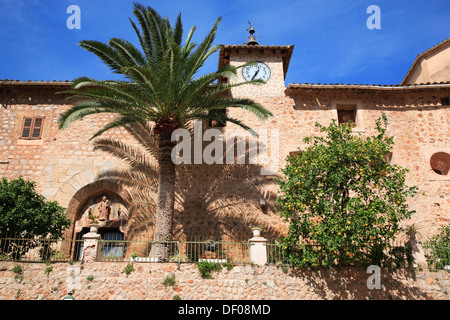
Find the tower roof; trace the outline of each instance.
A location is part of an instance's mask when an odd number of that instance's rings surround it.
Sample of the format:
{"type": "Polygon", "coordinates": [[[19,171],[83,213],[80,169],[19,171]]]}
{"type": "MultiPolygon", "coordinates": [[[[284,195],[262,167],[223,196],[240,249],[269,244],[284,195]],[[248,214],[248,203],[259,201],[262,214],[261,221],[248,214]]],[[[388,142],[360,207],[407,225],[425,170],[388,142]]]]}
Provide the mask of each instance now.
{"type": "Polygon", "coordinates": [[[407,84],[407,82],[409,78],[413,73],[413,72],[422,61],[430,55],[434,54],[437,51],[445,47],[450,44],[450,38],[446,39],[427,50],[417,55],[416,59],[415,60],[408,71],[401,83],[403,85],[407,84]]]}

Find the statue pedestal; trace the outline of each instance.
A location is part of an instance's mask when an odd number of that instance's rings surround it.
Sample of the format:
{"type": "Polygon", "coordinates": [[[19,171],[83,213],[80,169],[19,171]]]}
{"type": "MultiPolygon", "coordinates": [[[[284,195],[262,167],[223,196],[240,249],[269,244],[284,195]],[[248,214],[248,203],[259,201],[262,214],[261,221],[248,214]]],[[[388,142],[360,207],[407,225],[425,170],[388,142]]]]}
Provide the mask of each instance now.
{"type": "Polygon", "coordinates": [[[267,262],[267,250],[266,245],[268,240],[264,238],[259,236],[254,236],[253,238],[249,239],[250,247],[250,261],[258,265],[265,265],[267,262]]]}
{"type": "Polygon", "coordinates": [[[83,247],[83,255],[82,259],[86,262],[95,262],[97,259],[97,255],[98,241],[100,238],[100,234],[97,233],[99,225],[93,224],[90,227],[90,232],[84,235],[83,238],[84,242],[83,247]]]}

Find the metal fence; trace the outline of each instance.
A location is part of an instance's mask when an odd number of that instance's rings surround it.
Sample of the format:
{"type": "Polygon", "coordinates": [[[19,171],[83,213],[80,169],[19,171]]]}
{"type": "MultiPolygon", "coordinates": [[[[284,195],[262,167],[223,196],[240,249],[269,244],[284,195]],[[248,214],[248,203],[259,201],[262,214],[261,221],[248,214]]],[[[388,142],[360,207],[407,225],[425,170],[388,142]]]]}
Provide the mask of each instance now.
{"type": "Polygon", "coordinates": [[[119,261],[142,262],[173,262],[182,263],[207,261],[208,262],[224,263],[243,264],[250,263],[249,254],[249,246],[248,239],[236,240],[229,240],[198,238],[189,240],[158,241],[138,240],[131,240],[127,241],[110,239],[99,240],[97,255],[97,261],[119,261]],[[157,243],[162,244],[167,247],[169,254],[168,258],[163,261],[160,261],[150,257],[152,246],[157,243]]]}
{"type": "Polygon", "coordinates": [[[79,257],[79,252],[82,251],[84,240],[78,240],[55,239],[41,238],[31,238],[18,235],[3,235],[0,239],[0,261],[13,261],[36,262],[54,261],[55,262],[75,260],[79,257]]]}
{"type": "MultiPolygon", "coordinates": [[[[390,242],[388,246],[383,249],[375,250],[375,247],[369,247],[365,248],[357,247],[350,247],[341,252],[337,250],[332,254],[334,261],[331,265],[342,265],[351,266],[370,262],[385,267],[399,268],[400,267],[411,267],[414,265],[412,249],[406,240],[395,240],[390,242]],[[339,259],[345,254],[350,254],[352,257],[355,253],[359,253],[360,259],[339,259]]],[[[326,250],[320,250],[324,245],[315,243],[308,241],[300,241],[296,246],[289,249],[294,260],[301,260],[302,257],[309,257],[314,256],[317,265],[321,265],[321,262],[327,261],[326,264],[330,263],[330,259],[327,255],[326,250]]],[[[267,242],[267,256],[268,264],[275,264],[288,265],[292,264],[290,257],[287,254],[280,241],[276,240],[272,240],[267,242]]]]}
{"type": "MultiPolygon", "coordinates": [[[[121,237],[117,237],[113,235],[99,240],[96,249],[96,261],[107,262],[173,262],[182,263],[203,261],[221,263],[246,264],[250,263],[248,239],[240,239],[228,240],[205,238],[198,238],[189,240],[155,241],[141,239],[125,240],[121,237]],[[152,247],[155,243],[162,244],[168,248],[169,255],[167,259],[159,261],[149,257],[152,247]]],[[[84,239],[46,239],[28,238],[14,235],[0,237],[0,261],[47,262],[79,261],[84,259],[84,239]]]]}
{"type": "MultiPolygon", "coordinates": [[[[235,239],[214,239],[201,237],[161,242],[139,239],[124,240],[123,236],[114,236],[105,236],[98,241],[95,261],[108,262],[131,262],[135,263],[158,262],[192,263],[205,261],[218,263],[251,264],[250,255],[251,245],[247,238],[235,239]],[[150,257],[152,246],[156,243],[161,243],[168,248],[169,256],[164,260],[159,261],[150,257]]],[[[54,239],[28,238],[21,235],[2,235],[0,239],[0,261],[47,262],[47,261],[56,262],[79,261],[84,260],[84,239],[54,239]]],[[[391,243],[390,249],[385,251],[386,258],[382,266],[395,267],[412,267],[412,255],[406,241],[391,243]]],[[[424,246],[425,257],[430,269],[450,269],[450,248],[438,248],[431,246],[424,246]]],[[[284,265],[289,263],[281,244],[280,240],[268,240],[266,245],[267,263],[272,264],[284,265]]],[[[299,248],[306,244],[300,243],[299,248]]]]}

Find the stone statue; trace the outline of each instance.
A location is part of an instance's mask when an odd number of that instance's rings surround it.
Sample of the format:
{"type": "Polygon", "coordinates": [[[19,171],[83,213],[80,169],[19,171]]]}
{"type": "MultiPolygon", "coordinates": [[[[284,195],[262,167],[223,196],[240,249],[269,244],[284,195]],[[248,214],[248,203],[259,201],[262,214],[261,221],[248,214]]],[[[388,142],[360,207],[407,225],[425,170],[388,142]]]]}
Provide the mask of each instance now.
{"type": "Polygon", "coordinates": [[[99,221],[103,221],[108,220],[108,218],[110,207],[110,200],[105,197],[107,196],[103,196],[102,201],[99,206],[99,221]]]}

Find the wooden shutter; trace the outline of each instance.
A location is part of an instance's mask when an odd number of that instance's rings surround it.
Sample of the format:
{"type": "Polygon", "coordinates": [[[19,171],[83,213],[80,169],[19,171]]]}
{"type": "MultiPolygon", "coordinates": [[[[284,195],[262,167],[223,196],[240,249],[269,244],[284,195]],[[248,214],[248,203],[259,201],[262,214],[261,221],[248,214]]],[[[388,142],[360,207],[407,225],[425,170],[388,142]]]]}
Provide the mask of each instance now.
{"type": "Polygon", "coordinates": [[[31,130],[33,121],[33,118],[24,118],[23,127],[21,138],[24,139],[29,139],[30,137],[31,130]]]}
{"type": "Polygon", "coordinates": [[[37,118],[34,118],[33,128],[32,132],[31,139],[40,139],[41,137],[42,130],[43,118],[39,117],[35,117],[37,118]]]}
{"type": "Polygon", "coordinates": [[[25,117],[24,119],[22,132],[21,139],[32,140],[36,140],[41,138],[43,125],[44,117],[25,117]]]}

